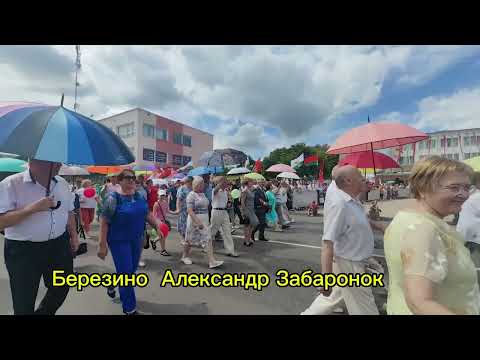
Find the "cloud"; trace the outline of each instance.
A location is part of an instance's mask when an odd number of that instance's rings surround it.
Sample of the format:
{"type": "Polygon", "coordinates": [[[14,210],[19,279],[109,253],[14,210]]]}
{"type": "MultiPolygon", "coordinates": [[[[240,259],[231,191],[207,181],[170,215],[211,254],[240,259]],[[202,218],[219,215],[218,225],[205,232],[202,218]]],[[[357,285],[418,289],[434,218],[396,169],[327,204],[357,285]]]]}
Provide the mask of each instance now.
{"type": "MultiPolygon", "coordinates": [[[[479,53],[479,46],[82,46],[82,67],[79,78],[78,102],[82,113],[100,118],[138,106],[193,126],[204,124],[214,132],[216,144],[237,147],[257,153],[270,151],[275,147],[315,138],[315,134],[333,128],[341,117],[376,104],[386,84],[391,83],[403,87],[421,86],[451,66],[479,53]],[[273,136],[264,131],[266,127],[279,129],[279,135],[273,136]]],[[[66,94],[65,105],[73,107],[75,47],[71,46],[1,46],[0,51],[0,70],[2,77],[0,96],[2,100],[34,100],[53,104],[58,103],[62,92],[66,94]]],[[[421,124],[435,123],[437,117],[448,112],[447,98],[437,97],[419,103],[419,117],[414,119],[421,124]]],[[[457,115],[448,114],[448,119],[459,119],[464,112],[459,107],[457,115]]],[[[475,106],[466,94],[459,96],[471,106],[475,106]]],[[[453,120],[446,120],[445,126],[450,126],[453,120]]],[[[449,99],[457,103],[461,100],[449,99]]]]}
{"type": "Polygon", "coordinates": [[[417,102],[415,111],[411,113],[392,112],[378,117],[379,120],[383,120],[396,121],[409,124],[414,127],[426,131],[432,131],[466,129],[479,127],[480,111],[480,87],[474,87],[458,90],[449,94],[425,97],[417,102]]]}

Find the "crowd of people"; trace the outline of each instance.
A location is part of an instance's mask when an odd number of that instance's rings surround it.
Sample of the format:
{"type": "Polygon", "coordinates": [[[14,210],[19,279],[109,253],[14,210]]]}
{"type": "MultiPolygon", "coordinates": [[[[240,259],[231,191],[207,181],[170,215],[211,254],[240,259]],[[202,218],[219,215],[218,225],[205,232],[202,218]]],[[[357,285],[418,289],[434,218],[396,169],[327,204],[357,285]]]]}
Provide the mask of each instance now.
{"type": "MultiPolygon", "coordinates": [[[[50,191],[54,198],[45,196],[50,163],[31,159],[25,172],[8,177],[0,183],[0,229],[5,231],[5,262],[8,270],[15,314],[55,314],[68,295],[68,287],[52,287],[52,269],[73,273],[73,257],[79,254],[80,234],[87,239],[92,237],[91,225],[95,218],[95,208],[100,226],[97,255],[103,260],[111,253],[117,274],[134,274],[139,267],[148,266],[142,258],[143,251],[160,243],[159,255],[168,256],[168,234],[175,227],[170,223],[168,214],[177,215],[176,229],[181,238],[182,254],[179,260],[186,266],[193,264],[192,251],[204,252],[207,268],[220,268],[224,263],[215,251],[214,240],[223,241],[226,256],[234,258],[239,256],[231,235],[243,225],[243,245],[250,248],[257,241],[269,241],[264,230],[285,231],[295,222],[290,214],[296,189],[309,183],[290,184],[286,181],[256,181],[249,179],[230,181],[225,176],[191,176],[161,187],[127,169],[99,186],[86,179],[69,188],[68,183],[57,175],[61,164],[54,164],[50,191]],[[40,279],[42,275],[48,291],[38,308],[34,308],[40,279]]],[[[349,165],[334,168],[330,185],[325,183],[312,189],[317,191],[317,200],[309,204],[306,214],[317,217],[320,203],[324,204],[324,227],[322,239],[321,269],[323,273],[347,274],[364,274],[372,260],[374,245],[373,229],[384,233],[384,247],[389,276],[387,314],[480,314],[480,295],[476,270],[470,255],[480,247],[480,176],[462,162],[433,156],[414,165],[409,182],[409,188],[415,199],[414,207],[399,212],[389,225],[369,219],[359,199],[370,187],[357,169],[349,165]],[[458,213],[458,223],[455,229],[445,222],[444,218],[458,213]]],[[[379,314],[371,287],[338,287],[321,288],[318,296],[302,315],[327,314],[345,306],[349,314],[379,314]]],[[[133,286],[120,286],[118,290],[124,314],[138,315],[135,292],[133,286]]],[[[108,296],[115,299],[117,290],[111,286],[107,291],[108,296]]]]}

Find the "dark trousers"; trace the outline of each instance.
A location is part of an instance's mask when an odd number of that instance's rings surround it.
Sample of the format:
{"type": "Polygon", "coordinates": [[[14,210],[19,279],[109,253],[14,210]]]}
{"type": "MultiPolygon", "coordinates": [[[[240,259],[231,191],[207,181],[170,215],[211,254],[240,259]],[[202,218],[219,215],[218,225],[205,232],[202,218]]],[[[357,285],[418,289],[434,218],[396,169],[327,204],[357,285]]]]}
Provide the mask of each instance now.
{"type": "Polygon", "coordinates": [[[240,223],[244,222],[243,221],[242,213],[241,213],[239,201],[238,200],[234,200],[233,205],[234,215],[233,219],[235,219],[235,215],[238,216],[240,223]]]}
{"type": "Polygon", "coordinates": [[[266,214],[265,210],[261,210],[255,209],[255,213],[259,221],[259,223],[252,232],[251,238],[254,239],[255,234],[258,230],[259,235],[259,239],[263,239],[265,238],[264,233],[266,226],[266,214]]]}
{"type": "Polygon", "coordinates": [[[62,276],[73,273],[73,259],[70,246],[68,233],[64,233],[61,237],[44,242],[40,242],[20,241],[5,239],[5,243],[4,252],[5,262],[9,275],[13,306],[15,315],[27,315],[31,314],[46,315],[54,315],[63,303],[66,298],[69,291],[69,286],[59,287],[53,287],[53,270],[61,270],[66,271],[62,276]],[[43,275],[44,283],[48,290],[45,296],[36,310],[34,309],[38,291],[40,280],[43,275]]]}

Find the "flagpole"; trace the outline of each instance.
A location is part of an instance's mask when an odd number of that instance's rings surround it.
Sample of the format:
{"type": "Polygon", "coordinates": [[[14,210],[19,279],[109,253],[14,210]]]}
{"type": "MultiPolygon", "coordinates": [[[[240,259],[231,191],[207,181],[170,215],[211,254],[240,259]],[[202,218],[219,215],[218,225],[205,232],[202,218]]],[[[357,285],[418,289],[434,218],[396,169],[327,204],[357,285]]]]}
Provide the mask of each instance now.
{"type": "MultiPolygon", "coordinates": [[[[372,159],[374,174],[374,179],[376,179],[376,169],[374,157],[373,144],[374,143],[370,142],[370,146],[372,159]]],[[[368,123],[370,123],[370,120],[368,115],[368,123]]]]}

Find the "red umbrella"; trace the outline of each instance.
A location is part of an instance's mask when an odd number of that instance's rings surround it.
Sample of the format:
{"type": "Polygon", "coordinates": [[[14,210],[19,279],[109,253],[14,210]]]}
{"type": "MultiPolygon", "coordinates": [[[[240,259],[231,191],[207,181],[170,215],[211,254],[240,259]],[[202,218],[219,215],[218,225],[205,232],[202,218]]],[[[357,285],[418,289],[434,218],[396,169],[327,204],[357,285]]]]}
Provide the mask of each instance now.
{"type": "Polygon", "coordinates": [[[369,151],[394,147],[417,142],[427,139],[428,135],[407,125],[396,123],[368,123],[368,124],[355,128],[347,132],[338,138],[333,146],[330,147],[326,154],[346,154],[365,151],[369,151]]]}
{"type": "Polygon", "coordinates": [[[357,168],[370,168],[383,169],[400,168],[400,165],[394,160],[388,156],[382,153],[378,152],[374,152],[374,156],[373,160],[370,151],[364,151],[351,154],[342,159],[339,163],[339,165],[351,165],[357,168]]]}
{"type": "Polygon", "coordinates": [[[409,126],[399,123],[371,123],[368,118],[368,124],[352,129],[338,138],[333,146],[328,149],[327,154],[346,154],[366,151],[370,151],[373,164],[374,174],[376,175],[373,153],[374,150],[389,148],[418,142],[427,139],[428,135],[409,126]]]}

